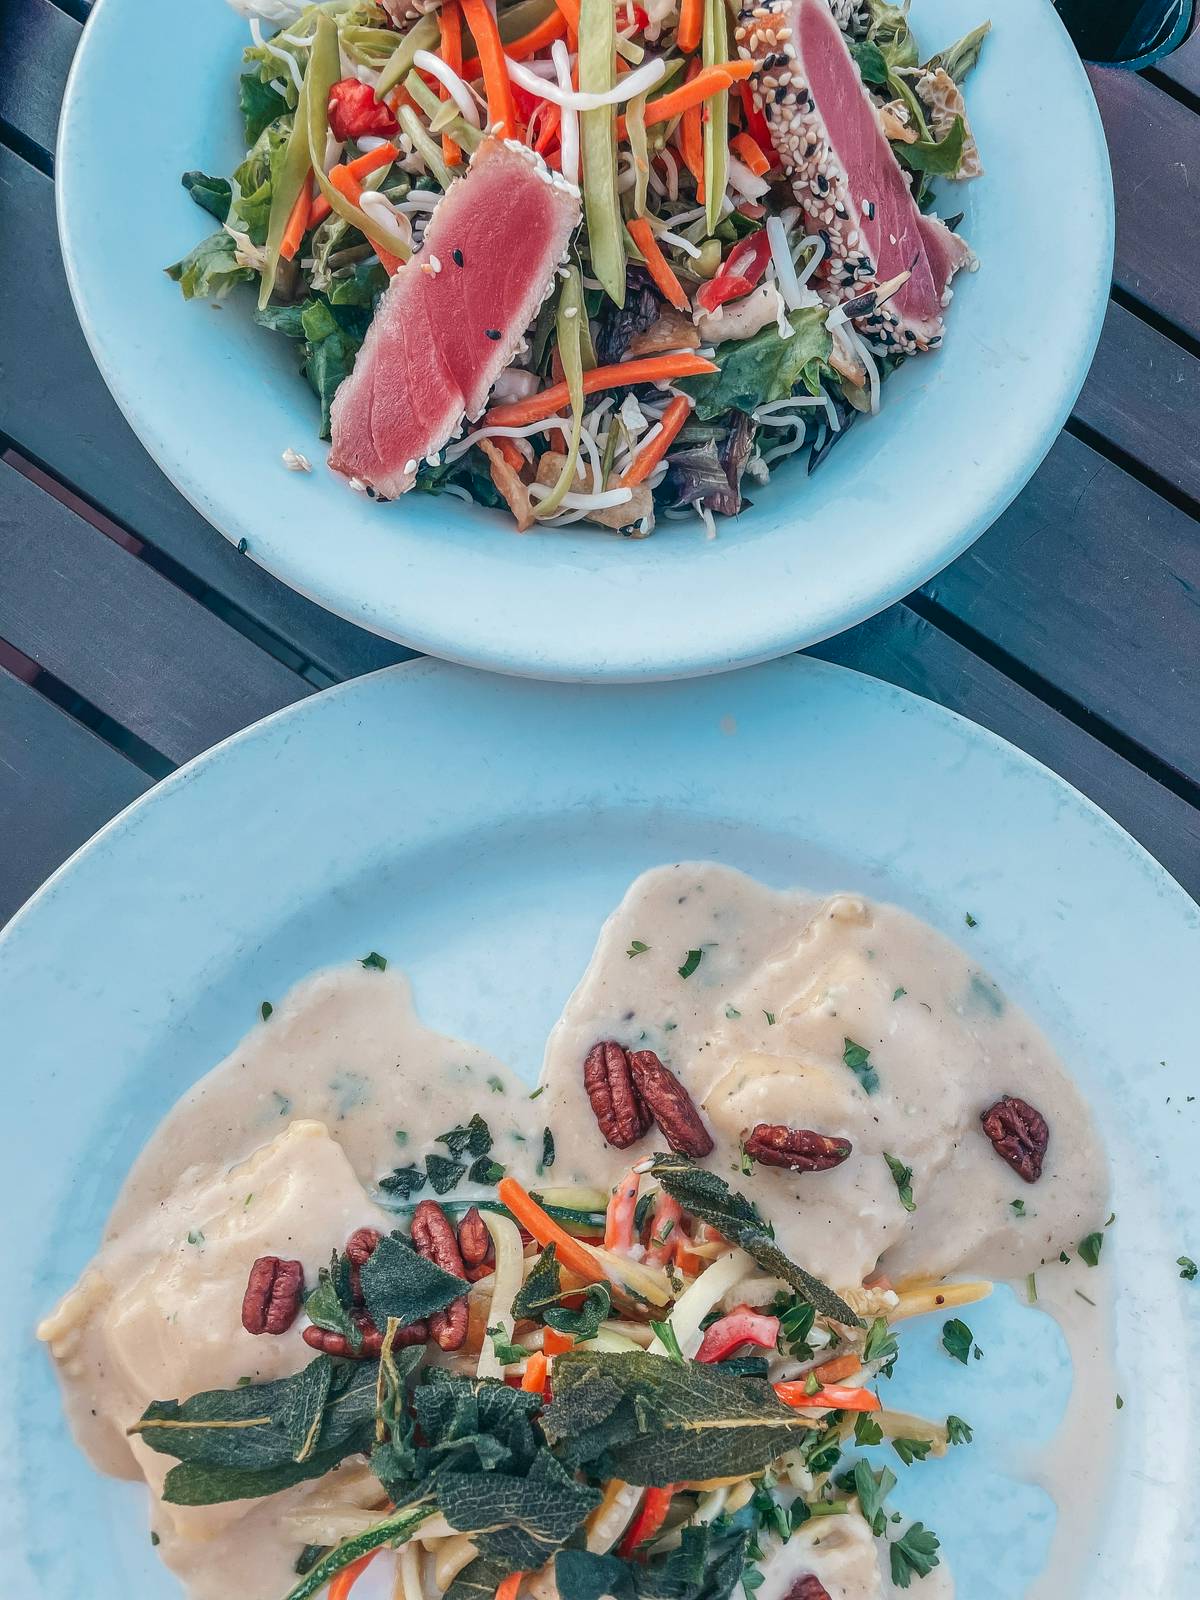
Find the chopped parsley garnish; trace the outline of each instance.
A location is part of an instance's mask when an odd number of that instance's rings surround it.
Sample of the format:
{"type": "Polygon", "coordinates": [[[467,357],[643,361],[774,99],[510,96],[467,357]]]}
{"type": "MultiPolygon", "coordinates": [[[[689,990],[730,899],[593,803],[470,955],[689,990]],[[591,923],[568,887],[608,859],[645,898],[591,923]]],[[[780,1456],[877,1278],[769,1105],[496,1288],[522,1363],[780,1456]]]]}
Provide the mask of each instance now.
{"type": "Polygon", "coordinates": [[[530,1093],[528,1097],[531,1101],[538,1099],[545,1091],[545,1085],[541,1085],[530,1093]]]}
{"type": "Polygon", "coordinates": [[[892,1367],[899,1353],[899,1347],[896,1339],[891,1332],[886,1318],[878,1317],[872,1323],[865,1342],[863,1354],[863,1362],[881,1361],[888,1364],[881,1371],[881,1376],[890,1376],[892,1367]]]}
{"type": "Polygon", "coordinates": [[[649,945],[639,940],[634,939],[631,943],[626,953],[628,958],[632,959],[637,956],[646,952],[650,949],[649,945]]]}
{"type": "Polygon", "coordinates": [[[1093,1232],[1079,1242],[1078,1251],[1081,1259],[1090,1267],[1097,1267],[1103,1244],[1103,1234],[1099,1232],[1093,1232]]]}
{"type": "Polygon", "coordinates": [[[1115,1406],[1117,1410],[1123,1409],[1124,1401],[1120,1393],[1117,1393],[1115,1397],[1115,1406]]]}
{"type": "Polygon", "coordinates": [[[407,1131],[397,1129],[394,1133],[394,1138],[397,1144],[402,1147],[407,1144],[409,1137],[407,1131]]]}
{"type": "Polygon", "coordinates": [[[1036,1304],[1038,1297],[1036,1278],[1036,1273],[1030,1272],[1027,1276],[1026,1281],[1027,1297],[1029,1304],[1036,1304]]]}
{"type": "Polygon", "coordinates": [[[1059,1259],[1062,1264],[1069,1264],[1071,1259],[1065,1251],[1060,1251],[1059,1259]]]}
{"type": "Polygon", "coordinates": [[[387,968],[387,959],[376,951],[371,951],[366,957],[362,959],[360,964],[364,969],[383,971],[387,968]]]}
{"type": "Polygon", "coordinates": [[[774,1012],[766,1010],[764,1010],[763,1013],[769,1026],[774,1026],[776,1022],[776,1016],[774,1012]]]}
{"type": "Polygon", "coordinates": [[[1023,1218],[1027,1215],[1024,1200],[1019,1198],[1010,1202],[1010,1208],[1016,1217],[1023,1218]]]}
{"type": "Polygon", "coordinates": [[[908,991],[905,987],[901,986],[895,989],[892,997],[893,1003],[906,995],[908,991]]]}
{"type": "Polygon", "coordinates": [[[492,1074],[486,1081],[491,1092],[502,1095],[505,1091],[505,1085],[502,1079],[497,1075],[492,1074]]]}
{"type": "Polygon", "coordinates": [[[967,1365],[973,1341],[972,1329],[959,1319],[951,1319],[944,1324],[942,1335],[942,1343],[948,1354],[963,1364],[967,1365]]]}
{"type": "Polygon", "coordinates": [[[844,1487],[858,1495],[861,1513],[877,1537],[882,1536],[886,1523],[885,1500],[898,1481],[894,1473],[887,1467],[881,1468],[878,1473],[873,1472],[866,1461],[859,1460],[847,1480],[839,1479],[839,1487],[844,1487]]]}
{"type": "Polygon", "coordinates": [[[878,1074],[870,1062],[870,1050],[845,1037],[842,1062],[854,1073],[866,1093],[871,1095],[879,1089],[879,1079],[878,1074]]]}
{"type": "Polygon", "coordinates": [[[892,1447],[905,1465],[912,1465],[914,1461],[924,1461],[928,1457],[931,1447],[931,1441],[905,1437],[897,1437],[892,1439],[892,1447]]]}
{"type": "Polygon", "coordinates": [[[741,1018],[741,1012],[730,1004],[727,1004],[725,1010],[726,1018],[730,1020],[736,1020],[741,1018]]]}
{"type": "Polygon", "coordinates": [[[1179,1256],[1176,1263],[1181,1269],[1179,1275],[1181,1279],[1188,1281],[1194,1281],[1197,1277],[1199,1269],[1196,1262],[1187,1256],[1179,1256]]]}
{"type": "Polygon", "coordinates": [[[855,1444],[861,1447],[879,1444],[882,1440],[883,1435],[880,1427],[868,1413],[858,1413],[855,1418],[854,1431],[855,1444]]]}
{"type": "Polygon", "coordinates": [[[187,1236],[187,1241],[189,1245],[196,1246],[202,1245],[206,1239],[203,1230],[190,1230],[187,1236]]]}
{"type": "Polygon", "coordinates": [[[273,1013],[274,1008],[271,1002],[264,1000],[260,1005],[260,1016],[262,1021],[266,1022],[273,1013]]]}
{"type": "Polygon", "coordinates": [[[681,966],[677,969],[680,977],[686,980],[693,974],[700,964],[704,952],[700,949],[691,949],[687,953],[681,966]]]}
{"type": "Polygon", "coordinates": [[[495,1186],[505,1175],[505,1167],[487,1156],[476,1159],[471,1165],[467,1175],[470,1182],[486,1186],[495,1186]]]}
{"type": "Polygon", "coordinates": [[[384,1193],[397,1195],[407,1200],[411,1195],[420,1191],[428,1181],[426,1173],[414,1165],[396,1169],[390,1174],[379,1179],[378,1186],[384,1193]]]}
{"type": "Polygon", "coordinates": [[[532,1352],[525,1347],[511,1343],[502,1325],[487,1328],[487,1335],[491,1339],[497,1360],[504,1366],[511,1365],[527,1359],[532,1352]]]}
{"type": "Polygon", "coordinates": [[[548,1170],[553,1167],[556,1157],[555,1139],[551,1129],[547,1125],[543,1130],[542,1153],[540,1166],[542,1170],[548,1170]]]}
{"type": "Polygon", "coordinates": [[[961,1418],[951,1413],[946,1419],[947,1442],[951,1446],[971,1443],[973,1436],[973,1429],[961,1418]]]}
{"type": "Polygon", "coordinates": [[[430,1185],[434,1192],[440,1196],[448,1193],[457,1186],[467,1170],[467,1165],[434,1153],[426,1156],[426,1171],[430,1185]]]}
{"type": "Polygon", "coordinates": [[[892,1582],[899,1588],[909,1588],[912,1576],[925,1577],[940,1562],[937,1553],[940,1542],[936,1536],[919,1522],[913,1522],[902,1537],[889,1546],[892,1582]]]}
{"type": "Polygon", "coordinates": [[[893,1177],[902,1206],[910,1213],[915,1211],[916,1205],[913,1197],[912,1184],[913,1170],[897,1158],[886,1152],[883,1152],[885,1160],[893,1177]]]}

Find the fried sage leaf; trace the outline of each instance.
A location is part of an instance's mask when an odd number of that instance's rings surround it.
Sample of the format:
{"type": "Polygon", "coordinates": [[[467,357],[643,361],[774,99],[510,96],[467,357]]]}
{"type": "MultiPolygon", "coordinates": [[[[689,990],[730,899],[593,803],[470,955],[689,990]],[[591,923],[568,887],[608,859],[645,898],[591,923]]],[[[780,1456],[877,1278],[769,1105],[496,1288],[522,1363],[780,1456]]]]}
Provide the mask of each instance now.
{"type": "Polygon", "coordinates": [[[863,1326],[860,1318],[836,1292],[792,1261],[774,1244],[769,1225],[751,1202],[716,1175],[680,1155],[659,1153],[655,1155],[652,1176],[686,1211],[717,1229],[725,1238],[741,1246],[768,1274],[783,1279],[822,1316],[849,1326],[863,1326]]]}
{"type": "Polygon", "coordinates": [[[672,1362],[648,1353],[569,1352],[555,1359],[553,1403],[540,1419],[545,1436],[569,1465],[597,1464],[597,1471],[633,1484],[658,1485],[754,1473],[805,1439],[815,1423],[782,1403],[766,1380],[736,1376],[708,1366],[672,1362]]]}
{"type": "Polygon", "coordinates": [[[421,1256],[401,1237],[393,1235],[383,1238],[361,1270],[361,1284],[368,1311],[377,1328],[384,1328],[393,1317],[403,1328],[424,1319],[462,1296],[465,1287],[462,1279],[421,1256]]]}
{"type": "Polygon", "coordinates": [[[229,1390],[205,1391],[185,1401],[154,1401],[131,1431],[156,1452],[173,1456],[182,1464],[167,1474],[163,1497],[174,1504],[206,1504],[260,1496],[328,1471],[347,1455],[370,1448],[374,1432],[376,1382],[374,1366],[335,1361],[323,1354],[291,1377],[229,1390]]]}

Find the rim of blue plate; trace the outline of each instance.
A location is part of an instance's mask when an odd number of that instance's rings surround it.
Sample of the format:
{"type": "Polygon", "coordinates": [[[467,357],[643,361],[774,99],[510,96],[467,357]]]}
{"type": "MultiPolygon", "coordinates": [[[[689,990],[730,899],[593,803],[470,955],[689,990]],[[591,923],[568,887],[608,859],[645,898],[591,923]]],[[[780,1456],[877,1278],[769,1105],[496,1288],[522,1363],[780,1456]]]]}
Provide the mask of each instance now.
{"type": "MultiPolygon", "coordinates": [[[[593,529],[515,535],[491,512],[415,493],[385,510],[348,491],[319,465],[309,481],[277,464],[286,444],[320,457],[304,381],[286,382],[279,352],[255,351],[250,368],[235,368],[234,310],[206,333],[158,269],[201,237],[204,225],[178,184],[179,171],[208,161],[207,134],[178,116],[179,97],[198,105],[213,44],[191,16],[190,46],[170,88],[174,127],[151,145],[142,187],[156,202],[132,226],[156,241],[141,251],[131,242],[119,269],[93,270],[115,256],[118,150],[137,143],[136,130],[114,131],[113,101],[137,118],[137,98],[118,94],[122,75],[136,72],[139,18],[149,18],[153,0],[97,0],[69,75],[58,138],[56,202],[68,282],[87,341],[118,405],[154,459],[196,509],[257,562],[311,600],[372,631],[438,657],[499,672],[570,681],[651,681],[706,674],[771,659],[848,629],[920,586],[965,550],[1013,501],[1053,444],[1089,369],[1106,310],[1114,240],[1112,186],[1104,135],[1086,74],[1049,0],[1012,0],[990,40],[972,97],[973,120],[984,148],[997,151],[988,176],[942,206],[963,204],[984,265],[977,276],[960,274],[943,349],[892,378],[892,403],[873,425],[860,427],[811,481],[800,466],[776,476],[756,504],[705,544],[698,526],[663,522],[648,541],[621,540],[593,529]],[[1062,157],[1054,175],[1032,142],[1012,144],[1032,95],[1062,157]],[[1047,273],[1034,237],[1054,189],[1061,271],[1047,273]],[[1061,160],[1071,163],[1070,206],[1063,210],[1061,160]],[[188,364],[191,344],[204,349],[202,362],[188,364]],[[1016,224],[1030,207],[1027,240],[1016,224]]],[[[962,22],[959,0],[920,0],[916,22],[923,38],[942,32],[929,15],[962,22]]],[[[223,33],[213,97],[231,99],[236,60],[223,33]]],[[[211,0],[214,31],[229,33],[219,0],[211,0]]],[[[184,26],[158,11],[157,28],[184,26]]],[[[169,93],[151,78],[149,96],[169,93]]]]}

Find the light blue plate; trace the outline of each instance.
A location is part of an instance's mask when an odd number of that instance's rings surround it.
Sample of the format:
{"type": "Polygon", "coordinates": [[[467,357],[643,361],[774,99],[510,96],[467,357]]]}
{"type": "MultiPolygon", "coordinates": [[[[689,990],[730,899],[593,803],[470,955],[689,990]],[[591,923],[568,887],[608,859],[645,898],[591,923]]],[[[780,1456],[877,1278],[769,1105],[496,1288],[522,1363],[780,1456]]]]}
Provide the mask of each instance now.
{"type": "MultiPolygon", "coordinates": [[[[501,515],[415,494],[384,508],[358,497],[324,468],[313,397],[297,373],[293,345],[253,324],[245,291],[222,309],[186,304],[161,270],[207,233],[211,223],[179,186],[184,169],[228,173],[243,155],[235,85],[246,27],[221,0],[100,0],[85,33],[66,94],[57,166],[60,227],[73,296],[92,349],[116,399],[152,455],[197,508],[248,554],[301,592],[365,627],[436,655],[513,674],[594,681],[681,677],[769,659],[843,630],[917,587],[967,547],[1020,491],[1054,440],[1084,379],[1104,313],[1112,259],[1111,185],[1102,131],[1086,77],[1048,0],[1004,0],[968,98],[988,176],[976,185],[947,185],[944,213],[967,209],[963,231],[984,262],[978,275],[960,274],[943,351],[906,367],[887,388],[886,415],[845,441],[811,481],[796,464],[753,497],[757,503],[709,544],[697,524],[664,523],[648,542],[626,541],[583,526],[519,536],[501,515]],[[291,445],[315,459],[312,477],[286,472],[279,455],[291,445]]],[[[914,25],[931,53],[986,17],[990,0],[914,0],[914,25]]]]}
{"type": "MultiPolygon", "coordinates": [[[[1090,1095],[1113,1163],[1115,1212],[1098,1274],[1117,1294],[1121,1442],[1106,1532],[1079,1556],[1082,1595],[1133,1594],[1111,1575],[1137,1573],[1137,1594],[1177,1600],[1200,1593],[1193,1510],[1200,1492],[1195,1373],[1200,1367],[1200,1285],[1180,1282],[1175,1258],[1200,1255],[1196,1160],[1200,913],[1124,832],[1047,771],[969,723],[882,683],[812,660],[794,658],[730,678],[633,690],[506,682],[426,660],[352,683],[278,714],[182,770],[109,826],[43,889],[0,941],[0,997],[9,1125],[0,1184],[8,1346],[0,1393],[0,1541],[14,1600],[159,1600],[176,1592],[149,1548],[142,1491],[95,1477],[66,1437],[48,1361],[29,1331],[90,1257],[121,1179],[162,1114],[255,1021],[258,1007],[316,968],[378,949],[411,974],[423,1018],[492,1049],[532,1080],[547,1032],[587,960],[600,923],[641,869],[681,858],[717,858],[774,884],[853,889],[902,904],[966,946],[1043,1026],[1090,1095]]],[[[941,1463],[905,1470],[898,1500],[942,1535],[966,1600],[1016,1600],[1045,1549],[1054,1515],[1042,1492],[1005,1474],[1006,1459],[1053,1432],[1070,1382],[1054,1325],[1001,1292],[969,1315],[986,1360],[966,1371],[936,1350],[937,1327],[912,1328],[895,1400],[967,1417],[978,1442],[941,1463]]]]}

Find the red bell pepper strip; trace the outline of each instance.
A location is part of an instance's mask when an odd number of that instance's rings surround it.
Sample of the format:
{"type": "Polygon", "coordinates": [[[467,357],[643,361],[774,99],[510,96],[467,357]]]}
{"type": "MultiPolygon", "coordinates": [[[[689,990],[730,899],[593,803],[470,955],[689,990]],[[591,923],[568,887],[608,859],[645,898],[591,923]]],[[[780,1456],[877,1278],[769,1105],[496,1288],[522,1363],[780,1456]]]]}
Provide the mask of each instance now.
{"type": "Polygon", "coordinates": [[[747,131],[759,147],[771,160],[773,166],[778,164],[778,158],[775,153],[769,125],[762,112],[754,104],[752,85],[748,82],[740,82],[737,87],[742,106],[744,124],[747,131]]]}
{"type": "Polygon", "coordinates": [[[726,302],[749,294],[762,278],[771,255],[770,241],[765,229],[760,229],[739,241],[722,263],[715,276],[703,284],[695,296],[695,304],[703,310],[710,313],[726,302]]]}
{"type": "Polygon", "coordinates": [[[697,1362],[708,1364],[722,1361],[742,1345],[750,1344],[767,1349],[775,1348],[779,1335],[779,1318],[756,1312],[745,1306],[740,1306],[711,1325],[707,1330],[695,1358],[697,1362]]]}
{"type": "Polygon", "coordinates": [[[818,1387],[812,1394],[808,1393],[803,1380],[776,1383],[773,1387],[777,1395],[785,1404],[797,1408],[817,1408],[861,1412],[869,1412],[881,1410],[881,1403],[876,1395],[867,1389],[835,1386],[818,1387]]]}
{"type": "Polygon", "coordinates": [[[618,1553],[623,1559],[628,1559],[638,1547],[652,1539],[664,1523],[676,1490],[674,1484],[661,1487],[647,1488],[638,1512],[621,1541],[618,1553]]]}
{"type": "Polygon", "coordinates": [[[660,1191],[653,1212],[645,1259],[647,1265],[664,1266],[674,1258],[681,1242],[686,1242],[682,1233],[682,1209],[678,1202],[664,1191],[660,1191]]]}
{"type": "Polygon", "coordinates": [[[608,1203],[603,1244],[605,1249],[611,1251],[627,1251],[633,1244],[633,1228],[640,1184],[640,1176],[636,1168],[626,1173],[615,1188],[608,1203]]]}
{"type": "Polygon", "coordinates": [[[341,142],[362,137],[389,137],[397,132],[399,125],[391,109],[385,102],[377,101],[372,87],[353,78],[346,78],[334,84],[330,91],[328,105],[329,125],[335,139],[341,142]]]}

